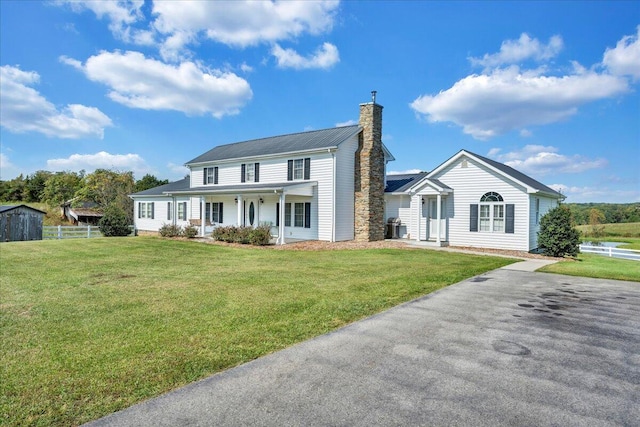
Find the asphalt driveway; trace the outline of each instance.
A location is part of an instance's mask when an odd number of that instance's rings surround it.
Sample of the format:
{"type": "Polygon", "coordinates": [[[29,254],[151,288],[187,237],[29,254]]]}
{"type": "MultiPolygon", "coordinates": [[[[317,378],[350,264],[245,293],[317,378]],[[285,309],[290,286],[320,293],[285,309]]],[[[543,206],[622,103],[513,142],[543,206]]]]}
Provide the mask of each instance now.
{"type": "Polygon", "coordinates": [[[640,283],[592,279],[504,269],[499,269],[457,284],[339,330],[213,376],[91,423],[95,426],[325,426],[419,425],[440,426],[640,426],[640,283]]]}

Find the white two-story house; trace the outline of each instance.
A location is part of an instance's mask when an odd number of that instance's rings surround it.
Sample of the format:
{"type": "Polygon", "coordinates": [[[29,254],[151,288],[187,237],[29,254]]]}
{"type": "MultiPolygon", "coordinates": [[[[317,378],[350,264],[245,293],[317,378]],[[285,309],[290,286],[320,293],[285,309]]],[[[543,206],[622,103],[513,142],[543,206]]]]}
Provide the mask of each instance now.
{"type": "Polygon", "coordinates": [[[189,178],[133,194],[135,225],[138,230],[156,231],[164,224],[197,225],[203,237],[220,225],[256,226],[268,223],[278,244],[299,240],[345,241],[350,240],[380,240],[385,238],[385,225],[389,219],[398,219],[398,237],[442,245],[481,247],[528,251],[536,248],[540,217],[560,202],[561,194],[508,166],[463,149],[428,173],[386,176],[386,164],[395,159],[382,142],[382,107],[376,103],[374,94],[373,102],[360,104],[360,124],[220,145],[186,163],[191,172],[189,178]]]}
{"type": "MultiPolygon", "coordinates": [[[[354,189],[360,176],[354,172],[359,165],[368,168],[370,161],[359,161],[360,154],[371,156],[366,146],[366,127],[381,126],[381,106],[373,103],[361,104],[361,124],[259,139],[218,146],[186,163],[190,171],[190,178],[133,194],[135,225],[137,229],[156,231],[164,224],[186,225],[190,223],[199,226],[201,235],[207,235],[218,225],[235,225],[252,226],[270,224],[278,243],[284,243],[288,240],[313,240],[340,241],[357,239],[356,226],[356,209],[358,194],[354,189]],[[378,123],[372,123],[376,111],[378,123]]],[[[379,180],[377,198],[383,200],[384,164],[394,159],[381,142],[380,129],[373,144],[383,153],[375,166],[379,180]]],[[[383,238],[383,208],[378,214],[380,223],[379,238],[383,238]]],[[[365,171],[363,177],[371,174],[365,171]]],[[[370,186],[369,181],[362,185],[370,186]]]]}

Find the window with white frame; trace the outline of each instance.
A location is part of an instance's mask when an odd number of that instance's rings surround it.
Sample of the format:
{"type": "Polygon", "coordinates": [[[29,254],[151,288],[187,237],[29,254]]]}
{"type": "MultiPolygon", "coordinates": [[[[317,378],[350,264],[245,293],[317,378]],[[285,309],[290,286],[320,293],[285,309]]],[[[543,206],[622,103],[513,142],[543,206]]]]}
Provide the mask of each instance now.
{"type": "Polygon", "coordinates": [[[295,203],[294,206],[294,227],[303,227],[304,225],[304,203],[295,203]]]}
{"type": "Polygon", "coordinates": [[[153,219],[154,217],[154,202],[139,202],[138,207],[138,218],[142,218],[153,219]]]}
{"type": "Polygon", "coordinates": [[[211,203],[207,202],[205,206],[205,215],[207,220],[211,223],[223,223],[223,202],[215,202],[211,203]]]}
{"type": "Polygon", "coordinates": [[[182,203],[178,203],[177,208],[178,206],[177,219],[180,220],[186,220],[187,218],[187,203],[185,202],[180,202],[182,203]]]}
{"type": "Polygon", "coordinates": [[[204,185],[211,184],[217,184],[218,178],[218,167],[207,167],[209,168],[204,168],[203,173],[203,183],[204,185]]]}
{"type": "Polygon", "coordinates": [[[294,162],[294,174],[293,179],[296,180],[302,180],[304,176],[304,160],[302,159],[295,159],[294,162]]]}
{"type": "Polygon", "coordinates": [[[288,160],[287,171],[287,181],[300,180],[310,180],[310,176],[311,158],[301,158],[299,159],[292,159],[288,160]]]}
{"type": "Polygon", "coordinates": [[[259,163],[247,163],[241,165],[241,182],[259,182],[259,163]]]}
{"type": "Polygon", "coordinates": [[[483,195],[480,200],[479,211],[479,231],[490,232],[505,232],[505,207],[503,198],[499,193],[493,192],[488,192],[483,195]]]}

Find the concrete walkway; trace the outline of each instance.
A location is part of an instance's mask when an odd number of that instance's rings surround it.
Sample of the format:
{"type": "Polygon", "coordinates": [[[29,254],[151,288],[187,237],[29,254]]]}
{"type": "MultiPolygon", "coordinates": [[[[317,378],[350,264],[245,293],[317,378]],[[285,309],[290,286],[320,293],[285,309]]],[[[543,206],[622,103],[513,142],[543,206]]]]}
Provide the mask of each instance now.
{"type": "Polygon", "coordinates": [[[640,283],[582,278],[502,268],[464,281],[339,330],[234,368],[91,423],[95,426],[395,426],[419,425],[440,426],[639,426],[640,411],[640,283]]]}

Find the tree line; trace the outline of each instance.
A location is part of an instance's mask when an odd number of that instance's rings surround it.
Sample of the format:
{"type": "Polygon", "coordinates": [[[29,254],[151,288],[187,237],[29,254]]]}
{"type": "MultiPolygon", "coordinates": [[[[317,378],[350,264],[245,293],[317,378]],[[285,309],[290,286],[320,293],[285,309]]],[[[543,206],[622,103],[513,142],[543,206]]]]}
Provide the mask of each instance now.
{"type": "Polygon", "coordinates": [[[55,209],[70,201],[72,205],[77,206],[85,202],[92,202],[105,212],[108,208],[116,209],[124,213],[129,221],[133,221],[133,202],[127,195],[168,183],[168,180],[161,180],[153,175],[147,174],[141,179],[136,182],[132,171],[123,172],[105,169],[98,169],[88,174],[83,170],[76,172],[67,171],[61,172],[53,172],[40,170],[30,175],[21,175],[11,180],[0,181],[0,202],[44,203],[55,209]]]}
{"type": "Polygon", "coordinates": [[[577,225],[585,225],[597,223],[601,224],[624,223],[640,222],[640,203],[614,204],[616,203],[567,203],[565,204],[570,210],[573,221],[577,225]]]}

